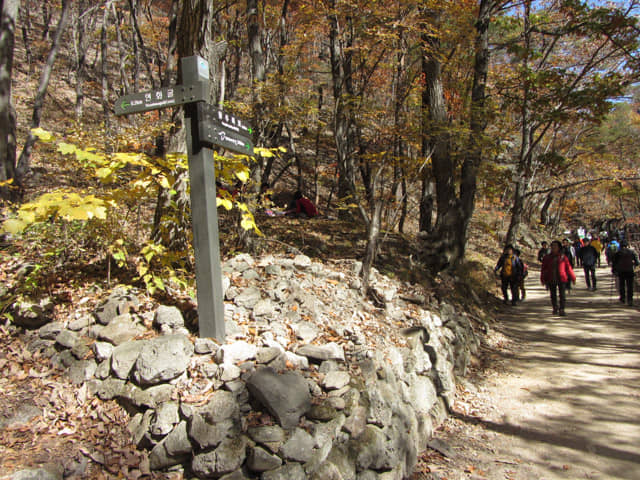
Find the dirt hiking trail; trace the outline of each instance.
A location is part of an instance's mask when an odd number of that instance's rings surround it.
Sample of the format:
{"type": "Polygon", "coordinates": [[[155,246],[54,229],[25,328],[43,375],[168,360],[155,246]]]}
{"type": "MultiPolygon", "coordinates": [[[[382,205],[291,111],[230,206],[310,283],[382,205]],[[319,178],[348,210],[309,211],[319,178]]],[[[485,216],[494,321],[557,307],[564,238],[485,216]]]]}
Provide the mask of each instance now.
{"type": "MultiPolygon", "coordinates": [[[[620,304],[608,268],[598,269],[598,291],[587,291],[582,270],[576,267],[577,284],[567,297],[567,317],[552,316],[548,292],[539,284],[539,272],[533,271],[527,280],[527,299],[515,307],[504,307],[496,328],[504,338],[498,342],[493,364],[479,379],[463,384],[454,407],[455,414],[436,435],[441,452],[433,455],[436,464],[427,478],[442,480],[475,479],[640,479],[640,310],[620,304]]],[[[640,306],[640,295],[636,295],[636,303],[640,306]]]]}

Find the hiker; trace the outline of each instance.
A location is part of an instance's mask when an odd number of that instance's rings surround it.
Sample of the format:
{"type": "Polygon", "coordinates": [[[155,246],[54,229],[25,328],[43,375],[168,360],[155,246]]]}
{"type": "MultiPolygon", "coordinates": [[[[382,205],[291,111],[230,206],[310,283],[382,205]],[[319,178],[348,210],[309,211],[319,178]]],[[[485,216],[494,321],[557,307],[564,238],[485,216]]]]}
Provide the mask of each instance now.
{"type": "Polygon", "coordinates": [[[581,238],[577,236],[572,245],[575,259],[575,263],[574,264],[579,267],[583,265],[582,264],[580,253],[581,249],[583,246],[583,242],[581,238]]]}
{"type": "Polygon", "coordinates": [[[564,252],[561,242],[555,239],[551,244],[551,253],[545,256],[543,260],[540,279],[542,284],[550,290],[551,301],[554,315],[558,313],[561,317],[566,315],[565,311],[566,295],[567,285],[571,282],[575,283],[576,278],[568,258],[564,252]]]}
{"type": "Polygon", "coordinates": [[[520,257],[521,253],[519,249],[514,249],[514,253],[520,261],[522,265],[522,273],[519,279],[518,284],[520,299],[524,301],[526,299],[525,280],[528,275],[528,266],[520,257]]]}
{"type": "Polygon", "coordinates": [[[309,218],[315,217],[319,215],[318,211],[314,204],[308,198],[304,197],[300,191],[296,191],[294,195],[294,204],[291,209],[284,213],[289,214],[293,214],[299,216],[305,216],[309,218]]]}
{"type": "Polygon", "coordinates": [[[550,253],[550,250],[548,246],[548,242],[542,240],[541,247],[538,252],[537,258],[539,263],[542,263],[543,259],[546,255],[550,253]]]}
{"type": "Polygon", "coordinates": [[[611,265],[613,261],[613,258],[620,248],[620,244],[616,238],[615,237],[609,242],[608,243],[605,252],[606,259],[608,265],[611,265]]]}
{"type": "Polygon", "coordinates": [[[636,252],[630,249],[627,241],[622,241],[620,250],[615,253],[612,259],[612,273],[618,277],[618,283],[621,304],[626,302],[628,306],[633,306],[633,286],[635,274],[634,268],[640,264],[636,252]]]}
{"type": "Polygon", "coordinates": [[[601,267],[601,255],[603,248],[603,246],[598,236],[596,234],[591,241],[591,245],[596,249],[597,253],[597,267],[601,267]]]}
{"type": "Polygon", "coordinates": [[[584,270],[587,289],[592,291],[596,291],[596,269],[597,259],[599,256],[597,249],[591,244],[590,238],[585,238],[585,245],[580,250],[579,256],[584,270]]]}
{"type": "Polygon", "coordinates": [[[512,245],[507,245],[493,272],[497,274],[500,269],[501,284],[501,288],[504,298],[503,303],[506,304],[509,302],[508,293],[509,289],[511,292],[511,305],[516,306],[518,299],[518,283],[522,274],[522,263],[518,257],[514,254],[514,249],[512,245]]]}
{"type": "Polygon", "coordinates": [[[566,238],[562,240],[562,248],[563,252],[569,261],[571,265],[572,269],[575,265],[575,251],[573,246],[569,243],[569,240],[570,239],[566,238]]]}

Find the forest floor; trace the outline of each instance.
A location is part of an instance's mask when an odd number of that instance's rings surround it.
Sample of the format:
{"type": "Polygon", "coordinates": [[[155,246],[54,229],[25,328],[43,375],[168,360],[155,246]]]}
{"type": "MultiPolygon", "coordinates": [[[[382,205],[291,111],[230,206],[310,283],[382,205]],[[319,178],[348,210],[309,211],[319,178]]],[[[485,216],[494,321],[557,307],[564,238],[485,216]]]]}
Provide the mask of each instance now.
{"type": "Polygon", "coordinates": [[[539,273],[532,271],[528,279],[527,299],[517,307],[504,307],[489,343],[493,345],[488,366],[479,377],[465,382],[460,387],[452,416],[437,432],[432,446],[441,451],[430,450],[423,460],[429,473],[419,477],[432,480],[489,479],[529,480],[576,479],[639,479],[640,472],[640,311],[619,303],[609,270],[602,268],[598,270],[599,288],[595,293],[587,290],[580,270],[577,285],[567,298],[567,317],[552,316],[548,294],[538,283],[539,273]]]}

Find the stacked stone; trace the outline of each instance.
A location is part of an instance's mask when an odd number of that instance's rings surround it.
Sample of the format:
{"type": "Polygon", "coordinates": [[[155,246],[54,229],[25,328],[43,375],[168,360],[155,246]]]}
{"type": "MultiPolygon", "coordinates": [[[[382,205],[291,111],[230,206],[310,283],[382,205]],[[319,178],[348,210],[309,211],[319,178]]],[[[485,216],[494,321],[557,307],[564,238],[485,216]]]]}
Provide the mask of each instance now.
{"type": "Polygon", "coordinates": [[[229,341],[221,346],[209,339],[194,338],[185,327],[183,316],[176,307],[160,306],[153,314],[141,313],[137,296],[124,290],[115,290],[90,317],[83,317],[67,323],[48,323],[41,327],[28,347],[45,353],[78,384],[87,383],[89,390],[103,400],[118,399],[131,414],[130,431],[137,446],[149,449],[152,469],[185,468],[199,478],[322,479],[408,479],[435,426],[444,419],[455,388],[455,373],[463,373],[477,344],[468,318],[443,303],[437,312],[401,300],[401,285],[374,273],[374,285],[386,303],[385,309],[375,309],[359,296],[355,262],[344,273],[312,262],[307,257],[254,259],[242,254],[225,265],[226,319],[229,341]]]}

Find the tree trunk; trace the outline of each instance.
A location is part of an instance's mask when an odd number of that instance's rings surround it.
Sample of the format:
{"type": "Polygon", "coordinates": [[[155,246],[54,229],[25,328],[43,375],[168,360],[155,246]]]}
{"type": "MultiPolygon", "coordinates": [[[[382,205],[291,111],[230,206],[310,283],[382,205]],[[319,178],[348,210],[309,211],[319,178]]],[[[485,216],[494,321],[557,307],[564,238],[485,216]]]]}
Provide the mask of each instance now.
{"type": "Polygon", "coordinates": [[[33,56],[31,48],[31,42],[29,36],[29,32],[31,28],[31,21],[29,13],[30,5],[26,5],[23,3],[20,8],[19,14],[21,21],[22,27],[21,27],[24,46],[25,48],[26,60],[28,67],[28,72],[30,76],[34,73],[34,69],[33,56]]]}
{"type": "Polygon", "coordinates": [[[100,42],[101,70],[100,72],[103,114],[105,128],[108,128],[110,121],[110,109],[108,94],[109,94],[108,73],[108,51],[107,32],[111,0],[105,0],[102,25],[101,29],[100,42]]]}
{"type": "Polygon", "coordinates": [[[1,5],[0,30],[0,198],[7,200],[12,197],[12,188],[2,183],[15,178],[16,142],[16,126],[15,111],[12,103],[11,86],[15,37],[15,27],[20,4],[19,0],[3,0],[1,5]]]}
{"type": "MultiPolygon", "coordinates": [[[[444,93],[441,75],[442,70],[439,39],[435,36],[428,33],[423,34],[423,41],[426,49],[422,67],[425,81],[425,88],[423,92],[423,130],[427,147],[423,146],[423,151],[430,151],[436,192],[437,212],[436,223],[430,234],[423,235],[423,255],[428,265],[436,271],[453,266],[464,258],[468,226],[474,209],[477,177],[477,172],[483,158],[482,139],[486,125],[485,110],[485,95],[489,57],[488,34],[491,14],[494,4],[494,0],[481,0],[476,26],[475,54],[470,117],[470,135],[467,149],[460,174],[460,196],[456,191],[456,161],[451,155],[444,93]]],[[[425,20],[431,25],[439,25],[441,12],[424,10],[425,20]]]]}
{"type": "Polygon", "coordinates": [[[554,199],[553,192],[550,192],[545,199],[540,212],[540,223],[545,226],[549,226],[551,223],[551,219],[549,211],[554,199]]]}
{"type": "Polygon", "coordinates": [[[366,294],[370,284],[370,278],[371,270],[375,261],[377,254],[379,239],[381,225],[381,221],[384,199],[380,196],[374,203],[371,216],[368,227],[368,236],[366,250],[362,264],[362,268],[360,274],[362,282],[362,293],[366,294]]]}
{"type": "Polygon", "coordinates": [[[355,167],[354,156],[353,113],[350,99],[353,95],[352,78],[352,53],[351,48],[353,44],[352,32],[341,32],[337,14],[335,13],[335,0],[331,4],[331,8],[334,12],[329,15],[330,37],[330,52],[334,102],[334,137],[337,154],[338,178],[338,197],[342,202],[355,193],[355,167]]]}
{"type": "MultiPolygon", "coordinates": [[[[42,72],[34,103],[32,118],[30,128],[37,128],[40,124],[45,97],[53,68],[60,46],[61,40],[69,18],[71,0],[62,0],[62,10],[48,57],[42,72]]],[[[16,171],[16,185],[22,189],[25,175],[29,172],[32,148],[36,141],[36,137],[30,131],[18,161],[16,171]]]]}

